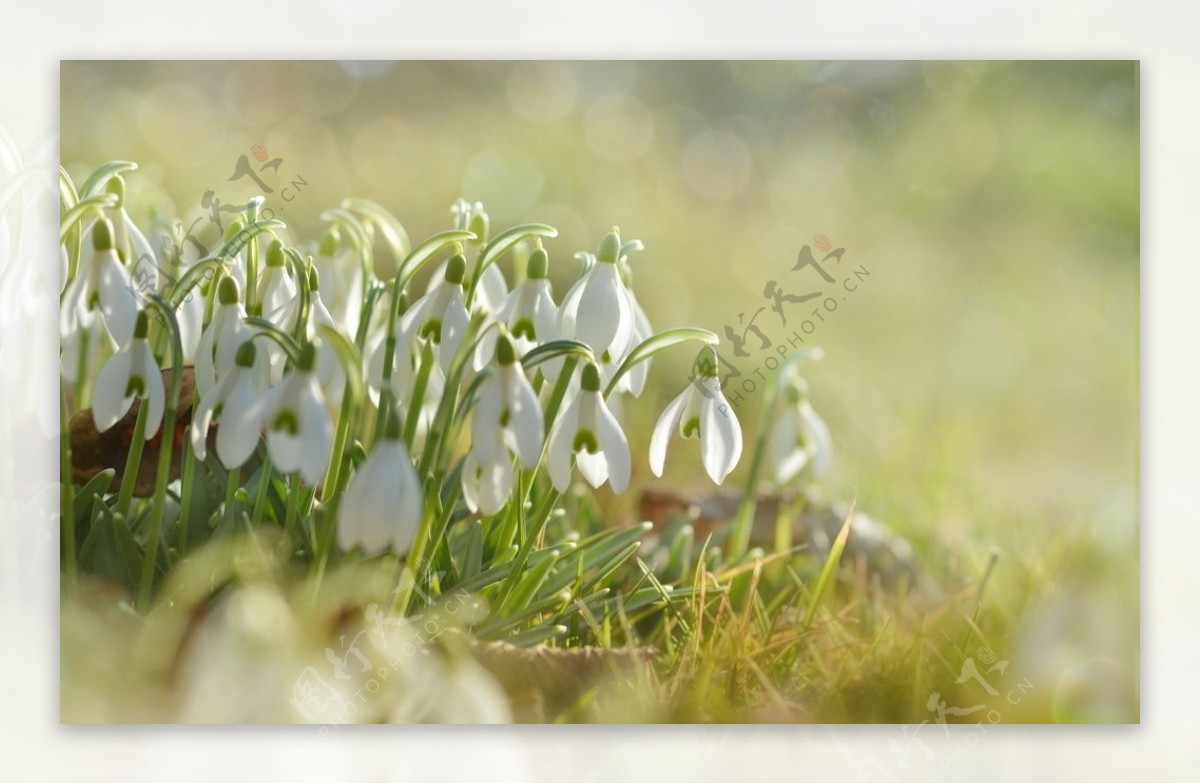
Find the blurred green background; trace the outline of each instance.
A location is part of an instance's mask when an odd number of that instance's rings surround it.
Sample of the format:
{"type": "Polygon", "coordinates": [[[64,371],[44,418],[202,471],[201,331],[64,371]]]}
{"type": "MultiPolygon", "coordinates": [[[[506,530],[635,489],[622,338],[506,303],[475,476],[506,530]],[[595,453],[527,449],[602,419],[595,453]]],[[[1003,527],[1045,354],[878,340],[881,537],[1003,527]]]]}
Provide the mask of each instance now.
{"type": "MultiPolygon", "coordinates": [[[[1087,669],[1086,688],[1099,689],[1085,716],[1056,714],[1059,719],[1095,721],[1136,716],[1138,605],[1139,90],[1136,62],[779,63],[361,62],[66,62],[62,64],[62,162],[77,180],[106,159],[130,159],[142,165],[128,180],[133,216],[180,216],[186,226],[206,214],[199,200],[210,189],[226,204],[240,204],[260,190],[248,176],[230,183],[238,158],[260,144],[282,164],[259,175],[276,189],[266,202],[306,240],[320,237],[319,212],[350,194],[375,199],[396,213],[415,241],[447,227],[453,199],[483,200],[497,229],[530,219],[554,224],[561,236],[548,244],[558,298],[576,271],[575,250],[592,249],[612,224],[648,248],[633,258],[636,290],[656,328],[694,324],[719,332],[767,306],[755,321],[773,343],[784,342],[816,303],[788,306],[786,328],[762,294],[769,279],[791,295],[819,290],[846,297],[808,339],[828,353],[808,374],[814,403],[834,432],[837,454],[826,492],[853,501],[913,540],[930,571],[952,588],[978,580],[994,547],[1002,554],[994,578],[1000,611],[1010,612],[1023,675],[1055,686],[1044,698],[1081,686],[1063,674],[1087,669]],[[821,233],[846,251],[840,264],[825,263],[839,283],[825,285],[812,271],[792,272],[799,250],[821,233]],[[852,294],[836,289],[860,265],[871,272],[852,294]]],[[[659,362],[646,395],[627,406],[634,448],[644,456],[653,419],[687,381],[690,355],[659,362]]],[[[709,487],[692,449],[674,445],[664,482],[700,491],[709,487]]],[[[761,392],[738,407],[749,436],[761,392]]],[[[749,376],[769,352],[757,352],[737,364],[749,376]]]]}

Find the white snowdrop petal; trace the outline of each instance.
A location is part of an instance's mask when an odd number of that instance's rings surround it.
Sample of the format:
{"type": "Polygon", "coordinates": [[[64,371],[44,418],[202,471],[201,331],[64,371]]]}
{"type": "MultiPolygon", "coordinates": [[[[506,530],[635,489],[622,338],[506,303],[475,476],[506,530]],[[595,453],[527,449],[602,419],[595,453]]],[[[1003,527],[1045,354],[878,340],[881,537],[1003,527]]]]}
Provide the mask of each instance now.
{"type": "Polygon", "coordinates": [[[305,442],[297,435],[293,435],[283,430],[268,430],[267,439],[268,447],[271,457],[276,469],[282,473],[288,473],[299,471],[304,463],[304,456],[305,442]]]}
{"type": "Polygon", "coordinates": [[[814,473],[821,474],[826,472],[832,459],[832,437],[828,427],[824,421],[806,400],[801,409],[801,416],[807,429],[811,436],[814,446],[813,467],[814,473]]]}
{"type": "Polygon", "coordinates": [[[106,361],[97,375],[92,392],[92,409],[94,422],[99,431],[104,432],[114,426],[129,411],[134,398],[125,394],[129,381],[133,358],[127,349],[115,354],[106,361]]]}
{"type": "Polygon", "coordinates": [[[511,371],[513,376],[509,427],[515,441],[522,464],[526,469],[533,469],[540,459],[543,445],[544,417],[537,397],[528,381],[517,365],[511,371]]]}
{"type": "Polygon", "coordinates": [[[202,396],[192,411],[192,423],[188,430],[188,434],[191,438],[192,444],[192,449],[198,460],[204,460],[209,454],[209,427],[212,423],[212,411],[217,401],[217,394],[202,396]]]}
{"type": "Polygon", "coordinates": [[[702,458],[706,471],[715,483],[721,484],[727,476],[736,466],[740,459],[743,446],[740,425],[732,409],[714,383],[714,399],[705,400],[701,407],[700,426],[700,435],[702,458]]]}
{"type": "Polygon", "coordinates": [[[238,376],[226,397],[217,431],[216,452],[223,466],[228,469],[240,467],[253,453],[258,443],[261,429],[259,418],[264,398],[256,395],[248,373],[238,371],[238,376]]]}
{"type": "Polygon", "coordinates": [[[139,373],[143,378],[145,386],[145,392],[144,401],[148,404],[145,436],[148,441],[160,428],[164,412],[165,394],[162,374],[146,342],[138,339],[135,344],[135,367],[140,366],[139,373]]]}
{"type": "Polygon", "coordinates": [[[513,474],[511,461],[507,454],[502,454],[491,465],[484,468],[480,489],[479,504],[480,511],[485,515],[492,515],[497,513],[508,500],[512,492],[513,474]]]}
{"type": "Polygon", "coordinates": [[[566,493],[570,485],[571,460],[573,453],[573,443],[577,430],[579,415],[578,396],[562,412],[552,429],[550,440],[548,459],[548,467],[553,484],[559,492],[566,493]]]}
{"type": "Polygon", "coordinates": [[[472,426],[472,440],[471,449],[480,465],[487,465],[494,459],[497,442],[495,435],[500,429],[500,419],[503,406],[503,392],[498,378],[494,376],[487,381],[476,406],[472,426]]]}
{"type": "Polygon", "coordinates": [[[131,280],[126,269],[118,261],[115,252],[98,253],[95,262],[100,265],[98,272],[98,290],[101,312],[104,316],[106,325],[115,341],[120,345],[124,345],[132,339],[137,319],[138,307],[131,280]]]}
{"type": "Polygon", "coordinates": [[[780,413],[774,424],[768,437],[767,449],[775,481],[781,484],[789,482],[808,460],[807,454],[797,446],[797,421],[795,411],[789,408],[780,413]],[[800,453],[801,459],[797,465],[796,453],[800,453]]]}
{"type": "Polygon", "coordinates": [[[617,493],[623,493],[628,486],[631,473],[631,457],[628,442],[615,417],[600,398],[598,393],[590,393],[597,396],[596,422],[597,436],[607,464],[612,490],[617,493]]]}
{"type": "Polygon", "coordinates": [[[693,393],[693,388],[689,386],[669,403],[656,423],[652,433],[649,451],[650,467],[655,476],[662,477],[669,441],[672,433],[679,424],[680,419],[693,393]]]}
{"type": "Polygon", "coordinates": [[[593,454],[582,450],[576,454],[576,463],[582,476],[594,488],[599,488],[609,479],[609,467],[606,456],[602,453],[593,454]]]}
{"type": "Polygon", "coordinates": [[[479,511],[479,496],[481,479],[480,475],[481,470],[472,453],[468,453],[464,461],[461,480],[464,501],[472,513],[479,511]]]}
{"type": "Polygon", "coordinates": [[[588,280],[579,302],[576,320],[578,338],[599,353],[610,349],[623,328],[627,335],[630,316],[626,301],[620,288],[621,284],[615,265],[600,262],[588,275],[588,280]]]}
{"type": "Polygon", "coordinates": [[[302,475],[309,484],[316,485],[323,479],[329,462],[332,447],[333,427],[315,378],[309,373],[299,404],[300,431],[305,444],[302,475]]]}

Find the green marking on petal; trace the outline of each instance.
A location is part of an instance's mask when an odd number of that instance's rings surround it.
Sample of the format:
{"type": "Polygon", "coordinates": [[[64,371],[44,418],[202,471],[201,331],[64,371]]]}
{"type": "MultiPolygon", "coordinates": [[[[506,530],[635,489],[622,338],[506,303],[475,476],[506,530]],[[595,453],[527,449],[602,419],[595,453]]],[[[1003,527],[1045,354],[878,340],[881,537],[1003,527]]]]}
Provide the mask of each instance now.
{"type": "Polygon", "coordinates": [[[441,320],[434,318],[426,322],[422,327],[419,333],[420,337],[426,338],[435,343],[440,343],[440,337],[442,326],[441,320]]]}
{"type": "Polygon", "coordinates": [[[581,430],[576,433],[573,444],[573,451],[578,452],[585,449],[589,454],[596,454],[599,450],[599,446],[597,438],[591,431],[585,430],[581,430]]]}
{"type": "Polygon", "coordinates": [[[509,408],[505,407],[502,411],[500,417],[500,426],[503,428],[507,428],[511,418],[511,413],[509,408]]]}
{"type": "Polygon", "coordinates": [[[512,334],[514,337],[523,338],[533,341],[537,341],[536,329],[531,319],[524,318],[517,321],[512,328],[512,334]]]}
{"type": "Polygon", "coordinates": [[[125,392],[125,397],[140,396],[145,396],[146,384],[144,379],[139,375],[131,375],[128,381],[125,392]]]}
{"type": "Polygon", "coordinates": [[[699,437],[700,425],[700,421],[699,417],[692,417],[682,424],[682,436],[685,438],[699,437]]]}
{"type": "Polygon", "coordinates": [[[271,429],[284,431],[293,436],[297,435],[299,432],[298,418],[295,412],[290,410],[285,410],[280,412],[275,418],[272,423],[271,429]]]}

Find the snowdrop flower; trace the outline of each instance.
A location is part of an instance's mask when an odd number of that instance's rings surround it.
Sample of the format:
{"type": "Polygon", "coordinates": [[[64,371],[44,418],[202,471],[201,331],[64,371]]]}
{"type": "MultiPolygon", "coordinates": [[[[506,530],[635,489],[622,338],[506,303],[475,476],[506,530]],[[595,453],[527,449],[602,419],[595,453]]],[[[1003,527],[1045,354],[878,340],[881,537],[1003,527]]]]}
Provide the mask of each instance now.
{"type": "Polygon", "coordinates": [[[256,291],[257,301],[261,308],[261,312],[277,326],[286,330],[290,327],[278,319],[283,315],[291,312],[283,307],[295,299],[298,293],[297,285],[286,268],[286,257],[281,240],[276,239],[271,242],[266,255],[266,266],[261,275],[256,291]]]}
{"type": "MultiPolygon", "coordinates": [[[[225,276],[220,279],[217,290],[217,300],[210,323],[200,336],[195,359],[195,377],[197,386],[201,394],[205,394],[216,385],[218,379],[228,374],[233,367],[240,345],[253,337],[253,331],[244,323],[245,312],[240,300],[239,286],[232,276],[225,276]]],[[[265,371],[265,363],[258,366],[265,371]]]]}
{"type": "Polygon", "coordinates": [[[304,347],[297,365],[264,400],[268,447],[275,466],[282,473],[298,471],[306,482],[315,485],[321,481],[328,464],[332,443],[333,425],[314,371],[316,357],[314,344],[308,343],[304,347]]]}
{"type": "Polygon", "coordinates": [[[108,430],[124,417],[131,407],[135,396],[148,403],[145,437],[149,440],[159,429],[163,414],[165,395],[161,371],[147,340],[149,320],[145,311],[137,312],[132,340],[105,363],[94,382],[92,413],[96,427],[101,432],[108,430]]]}
{"type": "Polygon", "coordinates": [[[355,335],[358,329],[363,297],[363,269],[351,247],[340,249],[338,237],[332,231],[323,238],[317,255],[313,260],[313,267],[318,272],[319,290],[322,299],[331,314],[342,324],[349,335],[355,335]]]}
{"type": "Polygon", "coordinates": [[[496,342],[497,373],[486,381],[480,395],[473,422],[471,450],[464,465],[463,478],[464,499],[471,510],[491,515],[499,511],[511,496],[513,483],[513,469],[510,452],[517,454],[526,470],[534,468],[540,459],[543,442],[543,417],[538,400],[520,364],[512,341],[505,335],[501,335],[496,342]]]}
{"type": "MultiPolygon", "coordinates": [[[[394,394],[401,400],[407,400],[415,382],[417,366],[421,353],[416,336],[418,326],[404,316],[408,313],[406,298],[402,295],[401,306],[402,314],[396,321],[391,387],[394,394]]],[[[383,370],[386,357],[387,336],[386,329],[381,328],[371,330],[368,338],[366,379],[373,404],[378,402],[378,396],[383,384],[383,370]]],[[[387,309],[384,302],[375,307],[376,312],[387,309]]],[[[441,373],[436,366],[432,369],[431,378],[441,373]]]]}
{"type": "MultiPolygon", "coordinates": [[[[654,334],[649,321],[631,289],[627,289],[632,310],[634,314],[634,322],[633,333],[627,349],[611,361],[602,363],[603,377],[608,380],[630,352],[654,334]]],[[[636,397],[643,392],[652,360],[646,360],[635,365],[620,379],[614,391],[619,392],[627,392],[636,397]]]]}
{"type": "Polygon", "coordinates": [[[812,407],[807,398],[807,384],[800,378],[784,388],[785,401],[783,409],[774,422],[768,441],[768,451],[775,481],[780,485],[795,480],[806,467],[811,467],[813,474],[819,475],[827,472],[832,456],[832,438],[828,427],[812,407]]]}
{"type": "Polygon", "coordinates": [[[399,418],[393,415],[389,419],[384,437],[375,447],[350,480],[338,511],[338,544],[344,552],[360,545],[369,556],[389,550],[397,554],[407,553],[418,531],[423,513],[423,503],[421,483],[400,435],[399,418]]]}
{"type": "Polygon", "coordinates": [[[464,300],[465,258],[461,255],[454,255],[445,266],[444,284],[434,288],[414,303],[401,319],[401,332],[430,340],[439,347],[438,354],[439,363],[443,371],[448,371],[459,346],[468,328],[470,319],[464,300]],[[415,332],[410,332],[409,327],[415,327],[415,332]]]}
{"type": "MultiPolygon", "coordinates": [[[[507,327],[516,346],[518,356],[522,356],[529,351],[554,337],[557,326],[557,309],[552,296],[551,284],[547,277],[548,269],[548,256],[545,250],[539,247],[533,251],[528,262],[526,279],[516,286],[506,299],[496,315],[497,322],[507,327]]],[[[497,340],[497,330],[486,330],[477,344],[474,366],[476,370],[481,370],[493,353],[497,340]]]]}
{"type": "Polygon", "coordinates": [[[80,339],[80,330],[90,328],[93,322],[93,312],[98,310],[110,335],[118,345],[126,345],[132,336],[138,316],[137,298],[128,272],[117,253],[112,227],[107,219],[100,219],[92,226],[92,245],[95,252],[90,262],[69,285],[64,297],[61,324],[64,342],[80,339]]]}
{"type": "Polygon", "coordinates": [[[722,392],[718,375],[715,352],[710,348],[705,350],[703,359],[700,363],[701,373],[693,378],[691,384],[667,406],[657,422],[652,434],[650,449],[650,465],[655,476],[661,477],[671,431],[677,428],[682,438],[699,438],[703,464],[710,478],[719,486],[737,464],[743,451],[743,440],[739,421],[722,392]]]}
{"type": "Polygon", "coordinates": [[[322,385],[331,391],[338,390],[332,397],[340,397],[340,393],[345,381],[344,372],[337,358],[336,351],[323,340],[317,333],[318,328],[324,326],[332,327],[340,332],[344,329],[334,318],[325,304],[319,288],[319,276],[315,268],[308,270],[311,282],[307,334],[318,343],[317,366],[317,375],[322,385]]]}
{"type": "Polygon", "coordinates": [[[207,437],[210,425],[215,420],[219,421],[216,439],[216,453],[226,469],[239,468],[253,453],[260,437],[257,423],[238,422],[242,413],[251,411],[264,390],[259,382],[262,373],[256,373],[256,349],[252,341],[247,340],[238,347],[234,365],[209,392],[203,392],[193,414],[190,434],[193,451],[201,461],[207,456],[207,437]]]}
{"type": "Polygon", "coordinates": [[[628,487],[631,470],[631,460],[628,442],[617,421],[606,405],[601,392],[601,379],[599,370],[595,364],[590,363],[583,368],[580,389],[557,420],[550,435],[548,459],[550,476],[555,487],[561,492],[566,492],[570,483],[572,456],[585,479],[596,489],[607,480],[615,493],[621,493],[628,487]]]}
{"type": "MultiPolygon", "coordinates": [[[[114,175],[106,182],[106,191],[117,196],[117,205],[103,211],[113,238],[113,246],[123,267],[134,270],[131,276],[137,283],[138,290],[148,292],[157,291],[159,286],[158,270],[155,253],[151,244],[134,223],[125,209],[125,187],[123,178],[114,175]]],[[[86,270],[92,265],[96,255],[95,232],[101,228],[101,219],[93,222],[84,234],[79,269],[86,270]]],[[[117,338],[119,343],[123,343],[125,339],[117,338]]]]}
{"type": "MultiPolygon", "coordinates": [[[[615,228],[602,240],[593,262],[565,296],[558,317],[558,336],[568,340],[579,340],[588,344],[599,357],[606,376],[610,376],[634,347],[651,334],[649,321],[622,278],[618,265],[620,261],[620,236],[615,228]]],[[[638,395],[646,384],[647,366],[643,363],[621,379],[618,389],[638,395]]],[[[584,254],[584,263],[592,262],[593,256],[584,254]]]]}

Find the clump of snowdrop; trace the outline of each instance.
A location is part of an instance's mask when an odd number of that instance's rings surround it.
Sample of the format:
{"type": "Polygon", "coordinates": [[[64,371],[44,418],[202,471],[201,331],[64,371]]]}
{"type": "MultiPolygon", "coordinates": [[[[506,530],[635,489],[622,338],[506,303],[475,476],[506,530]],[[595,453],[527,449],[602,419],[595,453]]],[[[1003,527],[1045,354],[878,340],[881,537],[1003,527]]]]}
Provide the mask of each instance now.
{"type": "MultiPolygon", "coordinates": [[[[99,181],[74,210],[92,248],[85,263],[64,243],[68,274],[63,301],[63,377],[87,368],[87,345],[103,365],[92,386],[92,414],[99,429],[111,428],[140,397],[146,404],[147,439],[191,405],[186,460],[177,467],[168,449],[161,452],[147,530],[174,537],[175,556],[185,560],[190,542],[234,528],[279,525],[289,560],[308,563],[318,586],[327,565],[376,558],[408,569],[434,562],[393,598],[400,615],[433,602],[447,580],[513,570],[499,603],[510,611],[543,583],[524,580],[525,569],[550,567],[575,546],[542,547],[549,520],[559,518],[577,470],[589,487],[628,491],[634,468],[630,440],[617,415],[644,388],[653,356],[684,343],[717,344],[708,330],[683,327],[655,334],[633,291],[629,253],[642,247],[610,230],[557,306],[549,277],[551,226],[530,223],[493,235],[484,205],[460,200],[452,207],[452,227],[413,245],[402,226],[380,206],[353,199],[322,216],[331,223],[318,243],[284,244],[281,222],[261,218],[255,204],[230,224],[220,248],[145,298],[164,317],[153,331],[132,287],[129,257],[145,239],[132,223],[114,231],[112,220],[127,220],[99,181]],[[194,526],[177,532],[164,513],[165,487],[178,477],[181,518],[194,526]],[[194,353],[195,399],[176,403],[186,358],[194,353]],[[211,455],[213,430],[225,497],[209,502],[211,455]],[[504,275],[515,258],[525,265],[523,278],[511,290],[504,275]],[[262,462],[250,460],[265,438],[262,462]],[[464,544],[464,528],[477,538],[464,544]]],[[[742,450],[740,427],[714,376],[705,376],[677,396],[662,414],[650,440],[650,468],[661,476],[671,432],[698,440],[706,472],[718,484],[738,465],[742,450]]],[[[139,601],[143,607],[160,579],[156,536],[147,538],[139,601]]],[[[130,483],[123,483],[121,515],[138,512],[130,483]]],[[[458,668],[451,680],[470,691],[478,673],[458,668]]],[[[478,715],[505,719],[505,710],[488,708],[478,715]]]]}

